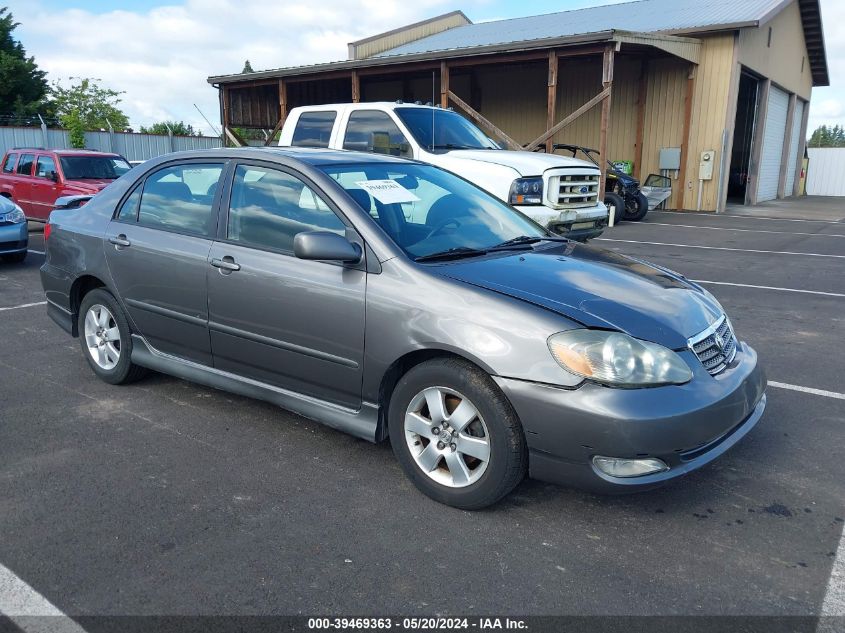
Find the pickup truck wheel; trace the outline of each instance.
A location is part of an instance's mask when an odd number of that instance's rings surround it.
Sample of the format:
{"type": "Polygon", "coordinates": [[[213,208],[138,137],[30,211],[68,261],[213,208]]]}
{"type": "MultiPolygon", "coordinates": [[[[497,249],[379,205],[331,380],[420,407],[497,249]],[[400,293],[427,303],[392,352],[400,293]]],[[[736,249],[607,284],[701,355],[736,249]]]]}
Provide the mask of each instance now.
{"type": "Polygon", "coordinates": [[[113,296],[107,290],[95,289],[85,295],[80,305],[78,321],[79,338],[84,355],[94,373],[103,381],[112,384],[126,384],[137,380],[146,374],[146,369],[131,362],[132,345],[130,328],[122,309],[113,296]]]}
{"type": "Polygon", "coordinates": [[[648,212],[648,201],[646,197],[642,192],[638,192],[636,196],[628,198],[626,198],[626,206],[624,216],[624,220],[637,221],[642,220],[648,212]]]}
{"type": "Polygon", "coordinates": [[[614,223],[620,222],[624,219],[626,219],[625,214],[625,203],[623,198],[617,194],[612,192],[605,192],[604,203],[608,208],[608,212],[610,215],[612,208],[614,215],[614,223]]]}
{"type": "Polygon", "coordinates": [[[459,359],[434,359],[414,367],[400,379],[390,400],[388,422],[392,447],[397,459],[408,477],[424,494],[441,503],[468,510],[478,509],[491,505],[507,494],[524,478],[527,468],[527,449],[521,424],[511,405],[490,377],[476,366],[459,359]]]}

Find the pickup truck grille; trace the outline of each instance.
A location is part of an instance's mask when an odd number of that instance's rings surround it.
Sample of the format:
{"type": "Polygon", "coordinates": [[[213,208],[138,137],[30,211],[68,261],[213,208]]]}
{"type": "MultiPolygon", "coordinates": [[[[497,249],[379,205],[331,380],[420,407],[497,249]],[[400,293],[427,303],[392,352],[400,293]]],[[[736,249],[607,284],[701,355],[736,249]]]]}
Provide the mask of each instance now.
{"type": "Polygon", "coordinates": [[[706,330],[688,341],[689,346],[711,375],[717,375],[727,367],[735,358],[737,351],[737,340],[726,316],[722,316],[718,321],[706,330]]]}
{"type": "Polygon", "coordinates": [[[568,171],[550,176],[548,200],[551,207],[562,209],[592,207],[597,204],[598,199],[600,175],[592,172],[582,173],[574,173],[568,171]]]}

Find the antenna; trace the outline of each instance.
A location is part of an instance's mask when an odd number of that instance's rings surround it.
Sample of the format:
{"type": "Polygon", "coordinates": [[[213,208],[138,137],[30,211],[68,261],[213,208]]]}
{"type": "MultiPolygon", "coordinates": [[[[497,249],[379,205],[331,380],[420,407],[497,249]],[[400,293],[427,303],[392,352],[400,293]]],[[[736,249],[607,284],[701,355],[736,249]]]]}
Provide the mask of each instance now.
{"type": "Polygon", "coordinates": [[[203,118],[208,124],[211,128],[213,132],[214,132],[218,135],[222,136],[222,132],[221,134],[208,119],[195,103],[194,102],[194,106],[203,118]]]}

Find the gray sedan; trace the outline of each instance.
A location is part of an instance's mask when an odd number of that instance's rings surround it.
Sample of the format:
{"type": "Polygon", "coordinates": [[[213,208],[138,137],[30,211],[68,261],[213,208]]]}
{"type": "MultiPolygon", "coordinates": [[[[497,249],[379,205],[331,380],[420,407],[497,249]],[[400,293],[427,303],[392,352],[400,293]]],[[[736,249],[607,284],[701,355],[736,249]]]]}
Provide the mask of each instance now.
{"type": "Polygon", "coordinates": [[[556,237],[499,200],[458,177],[434,167],[390,157],[336,151],[274,148],[189,152],[165,156],[136,167],[82,207],[54,210],[46,231],[46,261],[41,271],[50,316],[79,342],[92,371],[109,384],[137,381],[149,369],[264,400],[374,443],[388,438],[404,471],[422,492],[441,502],[470,510],[493,504],[526,476],[601,491],[633,491],[657,486],[716,459],[749,432],[764,413],[766,383],[753,348],[737,339],[728,316],[710,293],[679,275],[648,263],[556,237]]]}

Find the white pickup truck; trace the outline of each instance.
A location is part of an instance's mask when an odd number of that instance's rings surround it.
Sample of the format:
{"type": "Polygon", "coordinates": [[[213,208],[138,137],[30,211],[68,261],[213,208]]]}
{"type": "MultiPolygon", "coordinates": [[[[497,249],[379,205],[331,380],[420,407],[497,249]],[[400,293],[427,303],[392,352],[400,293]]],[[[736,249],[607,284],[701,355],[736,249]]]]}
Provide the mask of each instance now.
{"type": "Polygon", "coordinates": [[[585,240],[600,235],[608,223],[608,212],[599,195],[600,171],[594,164],[573,158],[536,152],[504,150],[468,120],[451,110],[398,101],[294,107],[284,123],[279,146],[319,147],[382,153],[416,159],[448,170],[464,178],[514,206],[526,215],[555,232],[577,240],[585,240]]]}

